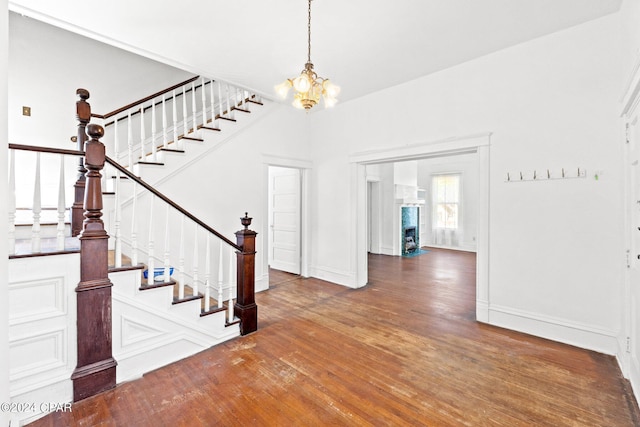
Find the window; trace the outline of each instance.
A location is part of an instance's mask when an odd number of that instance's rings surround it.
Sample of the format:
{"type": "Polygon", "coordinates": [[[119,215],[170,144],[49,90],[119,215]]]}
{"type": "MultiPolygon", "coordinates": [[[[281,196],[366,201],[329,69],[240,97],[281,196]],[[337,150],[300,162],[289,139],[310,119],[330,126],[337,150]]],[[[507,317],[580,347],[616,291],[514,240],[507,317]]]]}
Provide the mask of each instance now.
{"type": "Polygon", "coordinates": [[[432,188],[434,215],[433,218],[434,224],[434,228],[451,229],[458,229],[459,223],[460,197],[460,174],[447,174],[445,175],[434,175],[432,178],[432,188]]]}

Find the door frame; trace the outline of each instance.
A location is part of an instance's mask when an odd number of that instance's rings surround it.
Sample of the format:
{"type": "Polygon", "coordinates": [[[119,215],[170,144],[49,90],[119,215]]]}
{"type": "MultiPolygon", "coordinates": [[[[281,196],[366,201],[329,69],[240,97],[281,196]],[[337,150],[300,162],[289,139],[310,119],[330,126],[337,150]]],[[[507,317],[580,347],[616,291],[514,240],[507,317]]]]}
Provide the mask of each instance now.
{"type": "Polygon", "coordinates": [[[381,216],[381,202],[380,204],[381,195],[380,178],[378,177],[367,176],[367,239],[367,250],[377,254],[382,254],[381,243],[381,224],[380,220],[381,216]],[[373,211],[376,212],[375,222],[373,219],[373,211]],[[372,203],[374,193],[376,204],[372,203]]]}
{"type": "Polygon", "coordinates": [[[632,360],[640,358],[638,351],[640,344],[631,342],[633,329],[632,320],[632,288],[630,266],[635,262],[634,258],[636,254],[631,252],[633,239],[632,232],[633,226],[632,209],[638,209],[631,193],[631,169],[629,147],[628,124],[634,114],[640,107],[640,54],[635,59],[634,73],[629,81],[623,96],[621,113],[622,141],[624,145],[624,201],[623,205],[624,211],[624,234],[623,238],[625,255],[627,259],[624,275],[624,280],[622,300],[622,323],[621,334],[618,338],[618,361],[624,376],[629,379],[633,390],[636,397],[640,395],[640,373],[633,369],[632,360]]]}
{"type": "Polygon", "coordinates": [[[491,132],[477,134],[452,138],[394,148],[357,153],[349,157],[351,168],[351,193],[355,195],[351,201],[351,212],[350,221],[352,229],[355,230],[351,263],[356,266],[354,287],[358,288],[367,285],[368,279],[367,238],[368,227],[366,219],[367,215],[367,192],[366,165],[445,156],[474,152],[478,154],[478,174],[479,184],[477,250],[476,265],[476,320],[489,324],[490,289],[489,278],[489,189],[491,132]]]}
{"type": "MultiPolygon", "coordinates": [[[[312,165],[312,162],[307,160],[286,158],[269,155],[263,155],[263,192],[264,196],[263,205],[263,217],[268,219],[269,207],[269,166],[282,167],[296,169],[300,171],[300,247],[300,275],[303,277],[309,277],[310,232],[310,193],[311,185],[310,181],[312,165]]],[[[268,266],[269,243],[268,229],[263,240],[263,265],[268,266]]],[[[269,223],[264,226],[269,227],[269,223]]]]}

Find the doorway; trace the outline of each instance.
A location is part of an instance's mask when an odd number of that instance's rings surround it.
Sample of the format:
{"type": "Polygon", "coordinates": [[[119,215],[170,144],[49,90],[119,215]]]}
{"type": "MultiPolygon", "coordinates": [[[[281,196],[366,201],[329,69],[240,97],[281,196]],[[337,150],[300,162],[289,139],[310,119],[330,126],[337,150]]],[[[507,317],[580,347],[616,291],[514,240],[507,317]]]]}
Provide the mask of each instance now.
{"type": "Polygon", "coordinates": [[[268,265],[274,269],[297,275],[301,274],[301,239],[302,235],[301,224],[301,206],[302,194],[301,171],[297,168],[274,166],[268,166],[268,216],[269,220],[268,239],[268,265]]]}
{"type": "Polygon", "coordinates": [[[351,261],[356,267],[353,287],[358,288],[366,285],[368,281],[368,254],[367,247],[368,221],[359,221],[358,219],[367,217],[367,186],[366,165],[447,156],[458,154],[477,153],[478,173],[478,190],[476,248],[476,319],[481,322],[489,323],[489,298],[490,294],[488,273],[489,269],[489,154],[491,133],[483,133],[464,137],[459,137],[383,150],[365,152],[349,156],[352,167],[352,185],[355,194],[352,215],[352,226],[355,231],[355,249],[351,261]]]}

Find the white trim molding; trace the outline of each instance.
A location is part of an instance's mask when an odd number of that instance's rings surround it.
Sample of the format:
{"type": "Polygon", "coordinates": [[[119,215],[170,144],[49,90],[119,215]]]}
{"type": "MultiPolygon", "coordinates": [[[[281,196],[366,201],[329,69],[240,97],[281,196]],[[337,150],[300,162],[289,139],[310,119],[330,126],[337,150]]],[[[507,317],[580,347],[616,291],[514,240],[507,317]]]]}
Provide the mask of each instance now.
{"type": "Polygon", "coordinates": [[[349,160],[352,165],[351,176],[351,186],[352,198],[350,219],[352,232],[349,236],[352,256],[351,262],[355,276],[352,287],[362,287],[368,282],[367,259],[367,222],[361,220],[367,216],[366,199],[367,184],[366,169],[367,164],[387,163],[399,161],[441,157],[467,153],[478,153],[479,186],[476,273],[476,319],[481,322],[489,322],[489,305],[490,301],[489,280],[489,183],[491,132],[484,132],[460,137],[455,137],[385,149],[355,153],[349,156],[349,160]]]}
{"type": "Polygon", "coordinates": [[[489,323],[495,326],[503,327],[529,334],[610,355],[616,355],[618,348],[618,338],[619,332],[565,319],[540,314],[498,305],[492,303],[489,307],[489,323]]]}

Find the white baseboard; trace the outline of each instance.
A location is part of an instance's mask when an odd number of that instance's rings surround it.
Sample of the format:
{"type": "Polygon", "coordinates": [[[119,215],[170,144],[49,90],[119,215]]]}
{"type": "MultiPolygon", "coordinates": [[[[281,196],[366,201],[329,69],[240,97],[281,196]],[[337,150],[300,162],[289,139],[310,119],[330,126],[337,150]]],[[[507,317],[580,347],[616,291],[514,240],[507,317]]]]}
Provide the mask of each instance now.
{"type": "Polygon", "coordinates": [[[490,305],[488,310],[489,318],[487,323],[497,326],[529,334],[610,355],[616,355],[618,350],[617,332],[581,323],[511,308],[495,305],[490,305]]]}
{"type": "Polygon", "coordinates": [[[264,274],[260,277],[255,279],[255,292],[261,292],[269,289],[269,274],[267,273],[265,274],[264,274]]]}
{"type": "Polygon", "coordinates": [[[314,266],[310,266],[309,273],[310,277],[316,278],[351,288],[358,288],[355,280],[355,275],[352,273],[333,269],[326,267],[314,266]]]}

